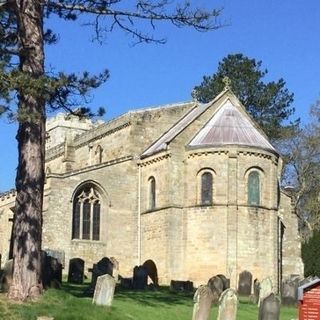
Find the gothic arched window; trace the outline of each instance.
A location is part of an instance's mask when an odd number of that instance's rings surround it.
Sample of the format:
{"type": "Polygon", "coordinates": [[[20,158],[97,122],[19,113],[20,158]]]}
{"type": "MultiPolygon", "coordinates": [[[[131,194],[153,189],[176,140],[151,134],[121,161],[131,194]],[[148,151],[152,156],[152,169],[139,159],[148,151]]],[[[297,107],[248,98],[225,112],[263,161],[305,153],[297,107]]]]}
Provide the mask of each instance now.
{"type": "Polygon", "coordinates": [[[210,172],[206,172],[201,175],[201,204],[204,205],[212,205],[212,197],[213,177],[211,173],[210,172]]]}
{"type": "Polygon", "coordinates": [[[247,186],[248,190],[248,204],[254,206],[259,206],[260,204],[260,176],[258,171],[253,171],[249,173],[248,178],[248,182],[247,186]]]}
{"type": "Polygon", "coordinates": [[[101,203],[99,195],[95,189],[93,185],[87,185],[79,190],[74,197],[73,208],[72,231],[72,239],[100,240],[100,213],[101,203]]]}
{"type": "Polygon", "coordinates": [[[149,209],[151,210],[155,209],[156,205],[156,182],[154,177],[150,177],[149,180],[149,209]]]}

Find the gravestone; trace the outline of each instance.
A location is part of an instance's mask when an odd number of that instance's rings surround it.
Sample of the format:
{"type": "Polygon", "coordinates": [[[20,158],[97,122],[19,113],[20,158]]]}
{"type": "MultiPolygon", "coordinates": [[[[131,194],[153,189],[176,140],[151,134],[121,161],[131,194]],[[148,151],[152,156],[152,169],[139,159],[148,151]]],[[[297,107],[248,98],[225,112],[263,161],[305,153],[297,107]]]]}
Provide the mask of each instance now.
{"type": "Polygon", "coordinates": [[[100,305],[111,306],[113,300],[116,283],[115,279],[111,276],[108,274],[104,274],[106,275],[99,276],[97,279],[92,303],[95,304],[100,305]]]}
{"type": "Polygon", "coordinates": [[[226,276],[222,274],[218,274],[217,277],[218,277],[222,280],[223,284],[223,291],[229,288],[230,288],[230,279],[226,278],[226,276]]]}
{"type": "Polygon", "coordinates": [[[274,293],[272,293],[266,297],[265,298],[260,305],[259,309],[259,313],[258,320],[279,320],[280,310],[280,302],[279,298],[274,295],[274,293]]]}
{"type": "Polygon", "coordinates": [[[222,279],[218,276],[214,276],[209,279],[207,284],[210,289],[211,289],[213,296],[213,302],[216,303],[218,302],[220,296],[224,290],[224,284],[222,279]]]}
{"type": "Polygon", "coordinates": [[[210,316],[211,308],[213,301],[213,295],[211,289],[206,285],[200,285],[198,289],[196,291],[193,298],[194,303],[192,320],[208,320],[210,316]]]}
{"type": "Polygon", "coordinates": [[[0,288],[2,292],[8,292],[10,286],[12,282],[13,268],[13,260],[11,259],[5,263],[2,273],[0,281],[0,288]]]}
{"type": "Polygon", "coordinates": [[[238,294],[241,295],[249,296],[251,294],[252,280],[252,274],[248,271],[244,271],[239,274],[238,290],[238,294]]]}
{"type": "Polygon", "coordinates": [[[170,291],[177,292],[193,292],[194,288],[193,286],[193,282],[189,281],[173,280],[171,280],[170,285],[170,291]]]}
{"type": "Polygon", "coordinates": [[[273,293],[273,286],[271,278],[268,277],[268,278],[263,279],[260,284],[259,297],[258,306],[260,306],[263,300],[272,293],[273,293]]]}
{"type": "Polygon", "coordinates": [[[260,281],[259,283],[258,279],[256,279],[254,280],[254,284],[253,289],[254,287],[253,302],[255,304],[257,304],[259,300],[260,285],[260,281]]]}
{"type": "Polygon", "coordinates": [[[116,281],[117,283],[119,280],[119,262],[113,257],[111,257],[110,260],[113,266],[112,275],[116,281]]]}
{"type": "Polygon", "coordinates": [[[83,259],[79,258],[72,258],[74,259],[70,259],[69,263],[68,282],[71,283],[81,284],[83,283],[84,273],[84,265],[85,263],[83,259]]]}
{"type": "Polygon", "coordinates": [[[143,290],[147,287],[147,283],[148,273],[146,268],[142,266],[135,266],[133,270],[133,289],[136,290],[143,290]]]}
{"type": "Polygon", "coordinates": [[[297,303],[297,299],[298,283],[295,281],[287,280],[282,283],[281,294],[281,298],[282,304],[287,305],[294,305],[297,303]]]}
{"type": "Polygon", "coordinates": [[[113,264],[111,260],[109,258],[105,257],[104,257],[97,263],[93,265],[92,272],[92,277],[90,286],[91,290],[94,290],[96,283],[98,277],[107,274],[111,276],[112,276],[113,272],[113,264]]]}
{"type": "Polygon", "coordinates": [[[235,290],[231,289],[226,289],[221,295],[219,299],[219,308],[217,320],[236,320],[238,303],[238,298],[236,293],[235,290]]]}
{"type": "Polygon", "coordinates": [[[133,289],[132,280],[132,278],[127,278],[119,277],[120,279],[120,284],[121,288],[130,290],[133,289]]]}
{"type": "Polygon", "coordinates": [[[153,260],[146,260],[143,264],[143,266],[147,269],[148,275],[152,281],[155,287],[158,287],[158,279],[157,268],[153,260]]]}
{"type": "Polygon", "coordinates": [[[63,251],[48,249],[43,250],[47,253],[47,255],[57,259],[58,261],[62,266],[63,269],[65,266],[65,252],[63,251]]]}
{"type": "Polygon", "coordinates": [[[48,254],[44,251],[41,252],[42,262],[42,281],[44,288],[52,287],[55,288],[60,288],[62,280],[62,264],[56,258],[46,255],[48,254]]]}

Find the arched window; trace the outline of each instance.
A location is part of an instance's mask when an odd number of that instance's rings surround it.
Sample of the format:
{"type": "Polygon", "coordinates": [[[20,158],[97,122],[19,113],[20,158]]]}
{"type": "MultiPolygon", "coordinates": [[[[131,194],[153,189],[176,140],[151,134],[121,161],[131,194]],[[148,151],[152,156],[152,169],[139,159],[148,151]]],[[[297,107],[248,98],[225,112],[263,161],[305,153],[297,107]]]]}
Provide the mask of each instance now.
{"type": "Polygon", "coordinates": [[[73,207],[72,234],[72,239],[100,240],[100,209],[101,207],[99,194],[98,194],[93,185],[86,185],[77,192],[74,198],[73,207]]]}
{"type": "Polygon", "coordinates": [[[213,178],[211,173],[210,172],[206,172],[201,175],[201,204],[204,205],[212,205],[212,194],[213,178]]]}
{"type": "Polygon", "coordinates": [[[247,184],[248,192],[248,204],[254,206],[259,206],[260,204],[260,187],[261,189],[260,182],[260,176],[258,171],[253,171],[249,173],[248,178],[248,186],[247,184]]]}
{"type": "Polygon", "coordinates": [[[149,209],[151,210],[155,209],[156,205],[156,182],[154,177],[150,177],[149,180],[149,209]]]}

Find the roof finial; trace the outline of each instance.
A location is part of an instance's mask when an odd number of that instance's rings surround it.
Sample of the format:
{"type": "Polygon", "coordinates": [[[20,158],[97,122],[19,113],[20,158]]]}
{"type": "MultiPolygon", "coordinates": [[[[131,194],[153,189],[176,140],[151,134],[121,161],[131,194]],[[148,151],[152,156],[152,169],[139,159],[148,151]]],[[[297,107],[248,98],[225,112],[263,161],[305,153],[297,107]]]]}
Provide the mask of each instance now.
{"type": "Polygon", "coordinates": [[[222,81],[225,85],[224,90],[230,90],[231,88],[231,79],[227,76],[225,76],[222,80],[222,81]]]}

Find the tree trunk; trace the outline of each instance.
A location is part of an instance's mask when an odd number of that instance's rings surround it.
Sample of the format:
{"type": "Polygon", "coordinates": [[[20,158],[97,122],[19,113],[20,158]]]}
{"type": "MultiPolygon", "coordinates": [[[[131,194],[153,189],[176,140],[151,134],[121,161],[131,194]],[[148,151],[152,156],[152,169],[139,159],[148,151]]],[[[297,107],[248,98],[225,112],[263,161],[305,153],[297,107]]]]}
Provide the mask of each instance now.
{"type": "Polygon", "coordinates": [[[16,186],[17,194],[16,199],[13,232],[13,281],[8,293],[9,299],[24,300],[37,297],[42,293],[41,260],[42,216],[43,188],[44,183],[45,111],[45,102],[31,84],[44,74],[43,22],[43,8],[40,0],[14,0],[15,12],[17,19],[19,42],[19,67],[21,72],[31,78],[29,84],[20,89],[18,93],[19,103],[18,107],[19,127],[17,135],[18,145],[18,165],[16,179],[16,186]]]}

